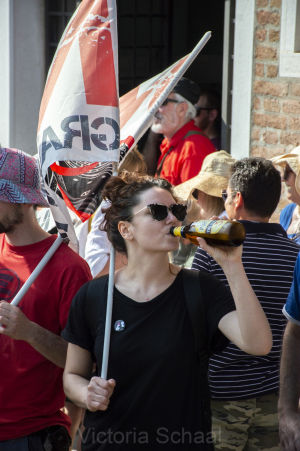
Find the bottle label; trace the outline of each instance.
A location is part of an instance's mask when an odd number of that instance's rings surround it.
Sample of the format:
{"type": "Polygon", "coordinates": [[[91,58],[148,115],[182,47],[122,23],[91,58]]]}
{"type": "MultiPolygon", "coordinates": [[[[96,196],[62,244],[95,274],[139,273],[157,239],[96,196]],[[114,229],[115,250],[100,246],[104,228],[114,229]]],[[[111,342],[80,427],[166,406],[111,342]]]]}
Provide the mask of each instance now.
{"type": "Polygon", "coordinates": [[[209,220],[205,221],[203,220],[195,224],[195,228],[197,232],[201,233],[214,234],[218,233],[225,223],[230,222],[227,220],[209,220]]]}

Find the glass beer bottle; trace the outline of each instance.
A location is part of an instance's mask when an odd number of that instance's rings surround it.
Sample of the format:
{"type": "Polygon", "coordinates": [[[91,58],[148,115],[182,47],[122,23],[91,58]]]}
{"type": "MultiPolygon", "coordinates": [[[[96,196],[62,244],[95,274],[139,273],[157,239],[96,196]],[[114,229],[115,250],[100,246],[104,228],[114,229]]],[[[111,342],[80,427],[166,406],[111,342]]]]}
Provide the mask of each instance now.
{"type": "Polygon", "coordinates": [[[181,227],[171,227],[170,232],[172,235],[189,239],[194,244],[199,245],[199,244],[196,238],[200,237],[204,238],[207,243],[212,246],[221,246],[219,245],[234,247],[240,246],[244,241],[246,235],[244,227],[240,222],[227,220],[199,220],[201,221],[194,222],[189,225],[181,227]]]}

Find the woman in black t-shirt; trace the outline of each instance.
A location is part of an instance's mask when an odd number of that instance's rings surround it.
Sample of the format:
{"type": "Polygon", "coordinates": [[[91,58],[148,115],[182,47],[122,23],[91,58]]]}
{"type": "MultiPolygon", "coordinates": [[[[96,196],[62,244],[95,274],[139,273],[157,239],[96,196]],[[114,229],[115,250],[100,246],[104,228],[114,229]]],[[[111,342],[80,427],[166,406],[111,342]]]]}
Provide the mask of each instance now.
{"type": "MultiPolygon", "coordinates": [[[[182,450],[211,449],[212,440],[206,427],[202,402],[199,368],[195,352],[193,332],[186,305],[181,269],[168,263],[168,252],[178,248],[178,239],[169,233],[170,227],[179,225],[185,214],[185,207],[177,204],[170,185],[166,180],[126,173],[118,177],[112,177],[104,189],[103,196],[112,203],[106,212],[104,227],[113,246],[128,257],[128,264],[115,274],[114,301],[109,363],[107,381],[99,377],[98,368],[101,368],[105,320],[105,299],[99,298],[99,313],[95,335],[91,333],[85,321],[85,307],[88,298],[98,292],[101,281],[97,278],[83,286],[73,300],[66,328],[62,335],[69,343],[67,361],[64,376],[64,385],[67,396],[76,404],[87,409],[82,446],[82,451],[123,450],[141,449],[158,450],[182,450]],[[91,379],[94,358],[97,365],[97,375],[91,379]]],[[[217,279],[204,273],[198,273],[205,310],[207,352],[221,352],[230,340],[246,352],[254,354],[267,354],[272,347],[272,335],[266,318],[244,272],[241,259],[242,248],[235,248],[222,250],[208,246],[202,238],[199,243],[222,267],[228,279],[231,291],[217,279]]]]}

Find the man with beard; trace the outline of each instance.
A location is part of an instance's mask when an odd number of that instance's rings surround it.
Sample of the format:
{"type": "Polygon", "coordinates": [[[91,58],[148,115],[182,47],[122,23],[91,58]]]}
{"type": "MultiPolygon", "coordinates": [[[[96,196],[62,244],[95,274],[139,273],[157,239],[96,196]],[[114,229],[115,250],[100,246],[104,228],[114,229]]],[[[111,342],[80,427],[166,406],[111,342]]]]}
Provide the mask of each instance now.
{"type": "MultiPolygon", "coordinates": [[[[204,158],[209,154],[215,151],[214,146],[208,138],[194,123],[193,119],[196,115],[196,109],[194,105],[198,100],[201,93],[200,88],[193,82],[186,78],[181,78],[172,91],[162,104],[155,115],[155,121],[150,130],[156,134],[163,134],[165,137],[160,146],[161,154],[158,161],[156,175],[167,180],[173,185],[178,185],[192,178],[198,174],[201,168],[204,158]]],[[[151,132],[144,149],[145,159],[151,173],[151,161],[154,161],[156,152],[155,148],[156,140],[151,132]]]]}
{"type": "Polygon", "coordinates": [[[73,297],[84,283],[92,278],[87,263],[63,243],[42,271],[17,307],[9,304],[56,239],[47,233],[38,225],[35,215],[36,205],[49,206],[41,194],[38,168],[34,158],[18,150],[0,147],[0,347],[1,382],[0,387],[0,447],[1,451],[38,450],[42,449],[68,451],[70,443],[70,419],[60,410],[64,405],[64,395],[62,383],[62,375],[66,358],[67,344],[60,334],[66,324],[70,305],[73,297]]]}
{"type": "Polygon", "coordinates": [[[221,150],[221,142],[219,129],[220,124],[221,99],[218,93],[210,89],[201,90],[201,94],[199,99],[195,106],[197,111],[197,115],[194,119],[195,125],[199,127],[206,135],[211,141],[217,151],[221,150]]]}

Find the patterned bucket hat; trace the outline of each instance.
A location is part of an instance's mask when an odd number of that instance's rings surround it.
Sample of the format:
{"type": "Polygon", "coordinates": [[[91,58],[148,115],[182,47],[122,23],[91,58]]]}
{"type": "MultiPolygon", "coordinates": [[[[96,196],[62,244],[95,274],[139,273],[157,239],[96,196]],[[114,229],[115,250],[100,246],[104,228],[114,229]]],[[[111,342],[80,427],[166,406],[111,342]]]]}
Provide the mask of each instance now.
{"type": "Polygon", "coordinates": [[[11,203],[27,203],[49,207],[49,205],[43,196],[41,192],[39,169],[35,158],[17,149],[5,148],[0,148],[0,201],[11,203]]]}

